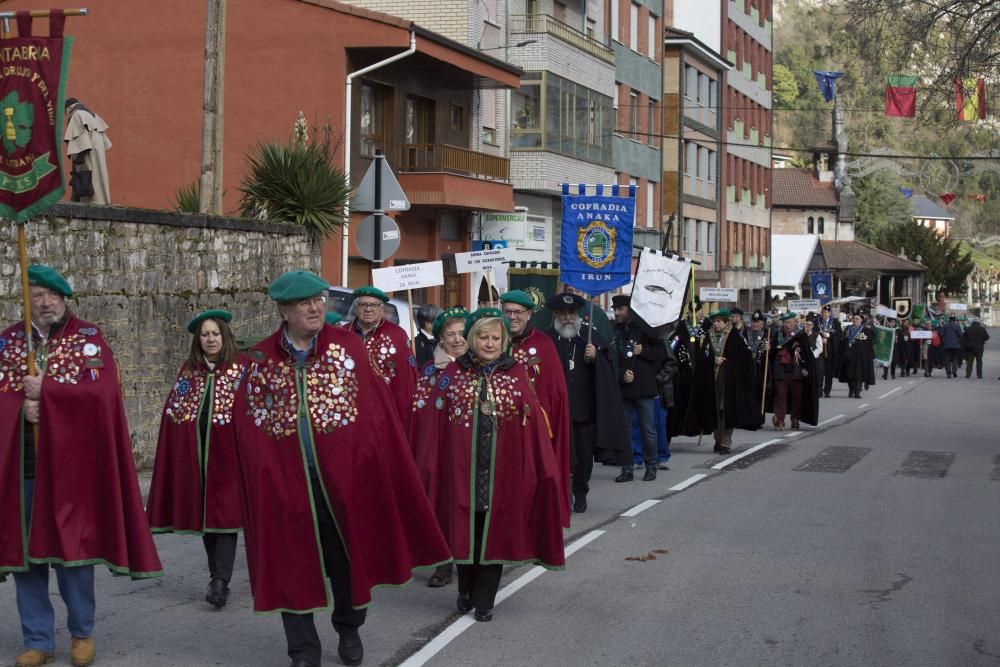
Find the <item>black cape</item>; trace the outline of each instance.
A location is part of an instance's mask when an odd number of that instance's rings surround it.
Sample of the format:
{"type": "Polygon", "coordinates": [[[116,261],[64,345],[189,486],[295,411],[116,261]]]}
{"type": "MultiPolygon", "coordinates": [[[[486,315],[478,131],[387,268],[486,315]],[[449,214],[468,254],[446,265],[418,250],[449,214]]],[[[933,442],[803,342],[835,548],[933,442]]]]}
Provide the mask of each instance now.
{"type": "Polygon", "coordinates": [[[830,325],[827,327],[822,319],[817,321],[820,331],[829,333],[828,337],[824,338],[824,375],[831,378],[836,377],[840,366],[841,353],[843,342],[843,331],[839,319],[831,317],[830,325]]]}
{"type": "Polygon", "coordinates": [[[724,396],[723,409],[726,428],[756,430],[763,424],[763,416],[760,410],[759,393],[755,391],[756,379],[756,368],[750,347],[742,332],[731,329],[725,340],[723,354],[725,361],[720,370],[723,374],[724,396]]]}
{"type": "Polygon", "coordinates": [[[715,357],[707,336],[698,328],[692,332],[688,323],[681,319],[670,341],[678,366],[674,390],[675,406],[668,413],[669,430],[671,437],[710,434],[717,428],[714,375],[715,357]]]}
{"type": "Polygon", "coordinates": [[[843,335],[838,378],[839,382],[862,382],[871,386],[875,386],[874,357],[874,351],[875,331],[869,324],[861,324],[861,331],[851,338],[851,327],[846,328],[843,335]]]}

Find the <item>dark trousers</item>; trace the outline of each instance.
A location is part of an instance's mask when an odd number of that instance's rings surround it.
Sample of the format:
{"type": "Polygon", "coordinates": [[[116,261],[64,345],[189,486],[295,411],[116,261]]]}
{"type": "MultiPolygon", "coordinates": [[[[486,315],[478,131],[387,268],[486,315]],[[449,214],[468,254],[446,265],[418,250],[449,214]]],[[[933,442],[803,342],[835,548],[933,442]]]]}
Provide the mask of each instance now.
{"type": "MultiPolygon", "coordinates": [[[[312,486],[325,570],[330,579],[334,602],[334,608],[331,618],[334,629],[339,633],[356,631],[366,620],[366,609],[354,609],[352,605],[350,570],[348,554],[319,484],[314,481],[312,486]]],[[[302,659],[314,665],[321,665],[321,642],[314,623],[313,614],[298,614],[283,612],[282,619],[288,647],[288,654],[293,660],[302,659]]],[[[287,576],[296,576],[293,572],[287,576]]]]}
{"type": "Polygon", "coordinates": [[[574,460],[572,472],[572,492],[574,497],[586,497],[589,490],[589,481],[591,477],[593,468],[595,443],[596,439],[596,426],[594,422],[573,422],[571,426],[570,437],[574,460]]]}
{"type": "Polygon", "coordinates": [[[831,363],[825,363],[822,387],[822,391],[824,395],[829,395],[831,392],[834,379],[836,375],[836,371],[835,364],[831,363]]]}
{"type": "Polygon", "coordinates": [[[802,380],[786,378],[775,381],[774,415],[778,420],[783,422],[786,414],[790,415],[792,420],[799,420],[802,395],[802,380]]]}
{"type": "Polygon", "coordinates": [[[860,394],[863,382],[859,381],[848,381],[849,391],[850,396],[856,396],[860,398],[860,394]]]}
{"type": "Polygon", "coordinates": [[[502,565],[496,564],[484,565],[479,563],[485,524],[486,512],[476,512],[474,517],[473,558],[474,564],[457,564],[459,596],[470,598],[474,608],[478,610],[484,610],[493,609],[502,574],[502,565]]]}
{"type": "Polygon", "coordinates": [[[957,368],[958,360],[961,354],[961,349],[957,348],[953,349],[944,349],[945,363],[945,368],[947,376],[957,376],[957,368]]]}
{"type": "Polygon", "coordinates": [[[233,532],[231,533],[207,533],[203,535],[203,542],[205,549],[211,578],[219,577],[227,583],[232,579],[233,566],[236,554],[238,534],[233,532]]]}
{"type": "MultiPolygon", "coordinates": [[[[657,467],[658,457],[657,449],[658,445],[655,418],[655,404],[660,399],[652,397],[647,398],[622,399],[630,432],[633,430],[633,424],[638,423],[643,461],[646,467],[657,467]]],[[[637,443],[633,440],[633,452],[635,452],[637,443]]]]}
{"type": "Polygon", "coordinates": [[[821,356],[816,358],[815,357],[814,377],[812,378],[814,390],[818,398],[822,393],[823,387],[825,380],[825,358],[821,356]]]}
{"type": "Polygon", "coordinates": [[[966,373],[965,377],[967,378],[971,377],[973,362],[975,362],[977,378],[982,379],[982,364],[983,352],[967,351],[966,350],[965,355],[966,373]]]}

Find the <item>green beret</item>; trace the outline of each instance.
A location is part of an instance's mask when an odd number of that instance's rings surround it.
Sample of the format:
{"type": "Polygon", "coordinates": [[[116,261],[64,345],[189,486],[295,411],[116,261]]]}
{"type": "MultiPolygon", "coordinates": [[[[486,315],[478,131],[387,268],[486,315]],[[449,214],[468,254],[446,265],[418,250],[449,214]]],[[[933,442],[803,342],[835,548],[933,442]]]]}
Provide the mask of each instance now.
{"type": "Polygon", "coordinates": [[[65,297],[71,297],[73,292],[69,284],[61,274],[51,267],[46,265],[31,265],[28,269],[28,281],[30,285],[47,288],[65,297]]]}
{"type": "Polygon", "coordinates": [[[781,321],[786,321],[793,318],[797,317],[797,313],[791,311],[781,315],[780,318],[781,321]]]}
{"type": "Polygon", "coordinates": [[[376,298],[385,303],[389,301],[389,296],[381,290],[372,286],[365,286],[354,290],[352,295],[354,299],[364,296],[376,298]]]}
{"type": "Polygon", "coordinates": [[[536,308],[538,304],[534,300],[531,295],[524,291],[520,290],[510,290],[500,297],[500,303],[511,303],[520,305],[530,310],[536,308]]]}
{"type": "Polygon", "coordinates": [[[508,318],[504,317],[502,312],[499,309],[486,307],[475,310],[466,317],[466,322],[463,335],[467,338],[472,327],[478,320],[493,318],[498,318],[502,320],[503,325],[509,333],[510,329],[510,322],[508,318]]]}
{"type": "Polygon", "coordinates": [[[329,288],[329,284],[319,276],[309,271],[301,270],[285,272],[271,283],[268,290],[268,294],[271,299],[279,303],[288,303],[302,300],[326,293],[329,288]]]}
{"type": "Polygon", "coordinates": [[[227,311],[218,309],[208,310],[202,312],[197,315],[188,323],[187,328],[188,332],[195,335],[199,330],[198,328],[205,319],[214,318],[221,320],[227,323],[231,321],[232,317],[231,313],[227,311]]]}
{"type": "Polygon", "coordinates": [[[335,311],[328,311],[324,316],[326,324],[335,325],[342,321],[343,317],[339,312],[335,311]]]}
{"type": "Polygon", "coordinates": [[[723,318],[728,318],[732,315],[731,311],[727,308],[722,308],[709,316],[710,319],[723,318]]]}
{"type": "Polygon", "coordinates": [[[433,337],[439,337],[444,326],[447,321],[453,319],[459,319],[464,320],[468,317],[469,313],[465,308],[458,307],[445,310],[438,315],[434,321],[432,328],[433,337]]]}

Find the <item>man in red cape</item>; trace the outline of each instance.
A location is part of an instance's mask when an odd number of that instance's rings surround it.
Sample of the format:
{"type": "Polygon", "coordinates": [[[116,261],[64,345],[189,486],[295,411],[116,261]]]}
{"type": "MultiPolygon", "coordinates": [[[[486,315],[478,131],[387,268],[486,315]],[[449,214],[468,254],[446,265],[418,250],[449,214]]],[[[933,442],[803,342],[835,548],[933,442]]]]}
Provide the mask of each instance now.
{"type": "Polygon", "coordinates": [[[362,338],[377,372],[381,374],[388,382],[397,413],[404,427],[404,431],[408,432],[417,380],[416,358],[411,351],[407,333],[399,326],[384,319],[384,305],[389,299],[388,295],[373,286],[357,288],[353,293],[356,318],[351,322],[350,329],[362,338]]]}
{"type": "Polygon", "coordinates": [[[501,298],[502,312],[510,321],[511,345],[510,355],[525,366],[532,381],[545,416],[559,471],[560,492],[564,501],[559,508],[562,527],[570,526],[570,429],[568,392],[560,358],[552,339],[546,334],[530,326],[530,318],[535,304],[531,296],[522,290],[513,290],[505,293],[501,298]]]}
{"type": "Polygon", "coordinates": [[[345,664],[358,665],[364,657],[358,629],[364,622],[374,586],[407,584],[415,567],[435,566],[451,558],[418,478],[407,440],[392,407],[385,382],[373,368],[363,343],[350,330],[324,324],[326,282],[311,272],[291,271],[274,280],[268,293],[277,303],[283,326],[249,352],[251,363],[234,408],[246,550],[255,611],[281,613],[293,667],[319,666],[322,648],[311,614],[329,608],[332,600],[324,579],[330,577],[333,606],[332,622],[340,637],[338,652],[345,664]]]}
{"type": "Polygon", "coordinates": [[[140,579],[163,575],[142,506],[116,364],[109,347],[96,326],[76,317],[65,304],[73,292],[65,278],[49,266],[35,265],[28,269],[34,343],[41,375],[27,374],[28,351],[23,324],[12,325],[0,334],[0,575],[13,571],[26,651],[16,659],[16,665],[33,666],[54,660],[54,615],[48,585],[50,563],[54,567],[68,612],[68,624],[72,640],[71,663],[86,666],[94,660],[93,632],[95,607],[94,564],[106,565],[114,574],[140,579]],[[37,444],[32,427],[37,425],[37,444]]]}

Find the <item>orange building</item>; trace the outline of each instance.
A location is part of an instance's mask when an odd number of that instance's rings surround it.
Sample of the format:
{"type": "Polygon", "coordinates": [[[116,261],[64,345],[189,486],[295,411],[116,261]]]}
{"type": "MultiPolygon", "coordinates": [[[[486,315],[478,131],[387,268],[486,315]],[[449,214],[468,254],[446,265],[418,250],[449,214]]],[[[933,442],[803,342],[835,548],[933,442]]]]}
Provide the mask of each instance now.
{"type": "MultiPolygon", "coordinates": [[[[228,2],[226,25],[223,182],[225,212],[236,213],[246,152],[259,141],[288,141],[299,110],[312,126],[331,122],[339,152],[344,144],[346,76],[414,46],[415,53],[353,80],[350,138],[353,183],[359,183],[376,148],[384,151],[413,207],[397,218],[403,234],[400,250],[388,264],[446,259],[446,286],[416,295],[417,299],[449,304],[467,301],[448,255],[468,250],[472,220],[479,211],[513,211],[508,159],[471,150],[474,114],[481,89],[518,88],[521,70],[402,19],[329,0],[240,0],[228,2]]],[[[113,145],[108,156],[113,204],[159,209],[171,208],[178,188],[196,181],[200,173],[206,6],[205,0],[88,0],[89,17],[69,17],[65,33],[75,38],[67,90],[108,121],[113,145]]],[[[323,247],[323,274],[332,284],[342,284],[341,238],[332,236],[323,247]]],[[[351,285],[369,282],[370,263],[358,257],[352,240],[348,265],[351,285]]],[[[11,0],[3,4],[4,11],[39,8],[35,0],[11,0]]],[[[45,34],[47,21],[36,20],[35,33],[45,34]]],[[[352,214],[353,223],[365,214],[352,214]]]]}

